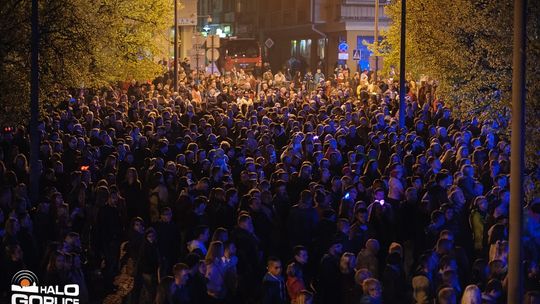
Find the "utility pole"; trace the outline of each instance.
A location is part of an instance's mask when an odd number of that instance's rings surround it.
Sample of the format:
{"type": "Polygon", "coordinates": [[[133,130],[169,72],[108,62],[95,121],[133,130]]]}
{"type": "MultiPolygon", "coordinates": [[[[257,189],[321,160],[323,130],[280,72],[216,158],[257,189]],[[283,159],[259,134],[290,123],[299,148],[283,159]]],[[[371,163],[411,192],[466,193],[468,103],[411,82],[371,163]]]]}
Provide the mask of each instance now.
{"type": "Polygon", "coordinates": [[[30,196],[32,204],[36,205],[38,203],[39,195],[39,181],[41,173],[39,158],[39,149],[41,137],[38,129],[39,111],[39,43],[40,39],[39,26],[38,0],[32,0],[31,15],[31,75],[30,122],[29,129],[30,127],[30,196]]]}
{"type": "Polygon", "coordinates": [[[522,303],[523,293],[522,243],[523,210],[524,194],[523,188],[524,164],[525,136],[524,132],[525,128],[525,104],[526,40],[526,0],[514,0],[513,65],[512,92],[511,168],[510,187],[509,232],[508,288],[508,294],[507,303],[511,304],[518,303],[522,303]]]}
{"type": "Polygon", "coordinates": [[[175,93],[176,92],[178,92],[178,64],[179,66],[178,57],[178,15],[177,4],[178,0],[173,0],[174,2],[174,61],[174,77],[173,84],[175,93]]]}
{"type": "Polygon", "coordinates": [[[211,43],[211,67],[210,71],[211,70],[210,74],[213,75],[214,73],[214,41],[214,36],[210,36],[211,43]]]}
{"type": "Polygon", "coordinates": [[[379,12],[379,0],[375,0],[375,11],[374,30],[374,43],[377,48],[376,51],[375,61],[375,65],[374,78],[376,84],[377,82],[377,76],[379,67],[378,64],[378,32],[379,12]]]}
{"type": "Polygon", "coordinates": [[[405,126],[405,97],[406,93],[405,86],[405,68],[406,34],[406,0],[401,0],[401,26],[400,49],[400,78],[399,85],[400,89],[399,96],[399,122],[400,132],[405,126]]]}

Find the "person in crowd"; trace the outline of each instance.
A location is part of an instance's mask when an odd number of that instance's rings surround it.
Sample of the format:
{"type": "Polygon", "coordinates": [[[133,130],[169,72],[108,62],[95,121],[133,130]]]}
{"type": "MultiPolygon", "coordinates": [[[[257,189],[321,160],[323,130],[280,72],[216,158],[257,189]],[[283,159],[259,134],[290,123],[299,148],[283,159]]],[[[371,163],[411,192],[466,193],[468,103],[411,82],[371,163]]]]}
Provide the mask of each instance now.
{"type": "Polygon", "coordinates": [[[54,251],[50,256],[45,275],[45,282],[50,285],[54,285],[63,286],[68,283],[68,274],[66,270],[66,259],[64,254],[59,251],[54,251]]]}
{"type": "Polygon", "coordinates": [[[186,304],[197,303],[192,301],[190,291],[187,284],[190,278],[189,275],[189,269],[187,265],[183,263],[178,263],[173,266],[173,272],[174,276],[169,276],[162,278],[158,286],[156,295],[154,303],[160,304],[188,303],[186,304]]]}
{"type": "MultiPolygon", "coordinates": [[[[395,72],[390,78],[341,66],[327,71],[322,63],[310,70],[301,58],[294,58],[294,69],[286,66],[274,75],[267,66],[262,76],[240,68],[217,75],[198,75],[185,59],[180,70],[178,88],[173,92],[173,72],[168,72],[149,82],[130,80],[123,84],[83,90],[60,86],[48,96],[39,120],[39,192],[36,199],[30,193],[30,129],[26,126],[9,126],[0,131],[0,266],[2,283],[16,270],[30,269],[46,282],[62,285],[72,281],[81,285],[81,302],[102,302],[105,297],[129,289],[124,301],[134,303],[151,303],[157,298],[166,302],[172,290],[184,302],[257,303],[264,298],[289,303],[287,287],[274,263],[265,271],[265,260],[274,255],[301,270],[305,290],[293,283],[296,302],[348,303],[351,295],[362,303],[409,301],[410,296],[415,303],[478,301],[478,290],[466,289],[467,284],[476,284],[484,303],[499,303],[505,299],[507,278],[510,152],[509,137],[501,128],[509,123],[507,116],[489,120],[470,112],[471,119],[458,118],[453,103],[443,100],[434,79],[415,80],[408,74],[405,128],[399,128],[399,86],[395,72]],[[173,267],[178,261],[187,263],[188,280],[179,277],[184,275],[173,267]],[[118,275],[132,278],[133,287],[118,279],[118,275]],[[356,274],[349,268],[356,255],[356,274]]],[[[524,266],[527,270],[526,289],[531,300],[537,299],[540,249],[540,202],[536,189],[538,164],[527,170],[524,210],[524,266]]],[[[9,294],[1,287],[0,302],[9,294]]]]}
{"type": "Polygon", "coordinates": [[[294,247],[293,252],[293,259],[291,263],[295,263],[295,267],[299,267],[303,282],[305,287],[304,289],[308,290],[312,289],[313,279],[313,272],[312,265],[309,260],[309,255],[308,250],[305,246],[299,245],[294,247]]]}
{"type": "Polygon", "coordinates": [[[483,196],[477,196],[474,201],[473,209],[470,215],[470,223],[471,229],[473,233],[474,249],[478,257],[481,255],[483,250],[485,250],[487,243],[485,228],[487,218],[488,210],[488,203],[487,199],[483,196]]]}
{"type": "Polygon", "coordinates": [[[208,241],[210,236],[209,227],[201,225],[197,227],[194,231],[194,239],[192,239],[189,243],[188,241],[187,247],[190,253],[194,252],[200,255],[201,256],[206,256],[207,252],[206,244],[208,241]]]}
{"type": "Polygon", "coordinates": [[[160,270],[161,272],[160,276],[164,276],[169,273],[169,268],[173,266],[174,261],[178,260],[180,253],[180,246],[179,246],[181,238],[179,231],[172,219],[172,210],[168,207],[164,207],[160,213],[160,220],[154,224],[154,228],[157,234],[157,242],[160,255],[162,257],[160,270]]]}
{"type": "Polygon", "coordinates": [[[189,277],[186,285],[189,291],[190,299],[192,303],[203,303],[208,299],[207,289],[206,266],[204,261],[200,259],[199,255],[195,253],[191,253],[186,256],[185,260],[185,264],[189,267],[189,277]]]}
{"type": "Polygon", "coordinates": [[[300,202],[296,205],[292,206],[288,218],[288,231],[290,243],[293,246],[300,245],[311,246],[313,240],[315,228],[319,220],[316,210],[313,206],[313,196],[311,192],[307,190],[303,190],[300,195],[300,202]]]}
{"type": "Polygon", "coordinates": [[[321,260],[319,267],[319,281],[316,287],[321,303],[332,303],[337,299],[339,299],[340,293],[340,288],[339,281],[336,279],[340,277],[340,271],[339,267],[342,250],[342,244],[340,239],[336,238],[330,244],[326,253],[321,260]]]}
{"type": "Polygon", "coordinates": [[[222,259],[224,255],[224,244],[220,241],[214,241],[210,244],[208,252],[205,258],[206,269],[207,287],[207,292],[211,302],[219,303],[224,301],[227,293],[225,282],[225,274],[226,272],[225,265],[222,259]]]}
{"type": "Polygon", "coordinates": [[[267,273],[263,276],[262,290],[261,303],[266,304],[283,304],[287,303],[287,289],[284,281],[281,275],[282,271],[281,261],[274,257],[269,257],[267,265],[267,273]]]}
{"type": "Polygon", "coordinates": [[[287,277],[286,286],[288,295],[292,303],[296,303],[297,300],[301,292],[306,289],[303,277],[302,269],[299,263],[295,262],[291,262],[287,267],[286,271],[287,277]]]}
{"type": "Polygon", "coordinates": [[[313,293],[307,290],[302,290],[299,294],[294,304],[313,304],[314,298],[313,293]]]}
{"type": "Polygon", "coordinates": [[[233,232],[233,239],[237,249],[238,265],[237,264],[238,282],[238,290],[244,294],[238,295],[245,299],[256,297],[255,290],[256,286],[257,286],[254,280],[262,274],[260,267],[260,263],[262,259],[262,255],[259,248],[260,240],[255,234],[253,224],[250,215],[245,212],[239,215],[237,226],[233,232]]]}
{"type": "Polygon", "coordinates": [[[341,274],[340,279],[340,288],[341,286],[340,295],[341,303],[354,303],[356,299],[355,298],[355,274],[356,258],[354,254],[350,252],[346,252],[342,254],[340,259],[339,268],[341,274]]]}
{"type": "Polygon", "coordinates": [[[357,269],[365,268],[368,269],[374,278],[378,278],[379,274],[379,262],[377,257],[379,250],[379,244],[377,240],[373,239],[368,239],[365,246],[358,254],[357,259],[357,269]]]}
{"type": "Polygon", "coordinates": [[[441,289],[438,293],[437,298],[437,303],[440,304],[457,304],[456,295],[456,294],[455,290],[450,287],[446,287],[441,289]]]}
{"type": "Polygon", "coordinates": [[[461,300],[461,304],[480,304],[482,303],[482,299],[481,290],[475,285],[468,285],[465,289],[462,296],[461,300]]]}
{"type": "Polygon", "coordinates": [[[145,232],[145,240],[141,247],[136,264],[136,268],[134,280],[134,284],[132,298],[133,303],[151,301],[155,298],[158,279],[158,270],[160,266],[160,257],[157,242],[157,234],[154,228],[148,228],[145,232]]]}
{"type": "Polygon", "coordinates": [[[364,280],[362,285],[363,289],[363,295],[360,301],[361,304],[378,304],[383,303],[382,300],[382,289],[381,284],[377,279],[371,278],[367,278],[369,279],[364,280]]]}

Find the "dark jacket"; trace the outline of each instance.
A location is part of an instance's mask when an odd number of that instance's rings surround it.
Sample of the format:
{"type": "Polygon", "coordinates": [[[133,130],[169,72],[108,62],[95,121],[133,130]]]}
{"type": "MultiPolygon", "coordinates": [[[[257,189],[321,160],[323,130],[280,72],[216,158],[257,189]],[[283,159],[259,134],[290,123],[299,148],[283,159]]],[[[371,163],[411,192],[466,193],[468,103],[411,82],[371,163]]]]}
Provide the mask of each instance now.
{"type": "Polygon", "coordinates": [[[243,229],[237,227],[234,231],[233,236],[233,240],[237,247],[237,254],[239,262],[238,265],[238,273],[241,275],[252,275],[257,269],[260,261],[259,258],[259,241],[256,236],[243,229]]]}
{"type": "Polygon", "coordinates": [[[262,290],[262,304],[283,304],[287,303],[286,292],[287,292],[284,281],[281,277],[277,277],[267,272],[263,279],[262,290]]]}
{"type": "Polygon", "coordinates": [[[317,212],[315,208],[303,208],[298,205],[296,205],[291,208],[291,210],[289,214],[287,228],[288,226],[290,244],[293,246],[299,245],[310,246],[313,240],[315,230],[317,226],[319,219],[317,212]]]}
{"type": "Polygon", "coordinates": [[[173,276],[169,276],[162,278],[158,286],[156,295],[155,304],[189,304],[194,303],[191,299],[188,287],[186,285],[180,286],[176,286],[173,276]]]}
{"type": "Polygon", "coordinates": [[[319,281],[316,288],[320,296],[320,303],[329,304],[335,303],[339,303],[340,297],[340,283],[339,279],[341,275],[339,268],[339,256],[334,256],[329,254],[325,254],[322,259],[320,264],[319,273],[319,281]]]}

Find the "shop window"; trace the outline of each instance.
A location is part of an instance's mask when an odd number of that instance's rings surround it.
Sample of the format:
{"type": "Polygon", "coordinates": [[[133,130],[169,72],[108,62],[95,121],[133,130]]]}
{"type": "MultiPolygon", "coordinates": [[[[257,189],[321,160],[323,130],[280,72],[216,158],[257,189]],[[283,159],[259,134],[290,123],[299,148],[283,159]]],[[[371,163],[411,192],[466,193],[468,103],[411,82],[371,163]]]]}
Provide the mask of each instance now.
{"type": "Polygon", "coordinates": [[[291,46],[290,53],[291,57],[293,57],[297,55],[298,53],[297,49],[298,45],[298,41],[296,40],[291,40],[291,46]]]}
{"type": "Polygon", "coordinates": [[[327,39],[323,38],[317,40],[317,55],[319,58],[320,59],[325,59],[327,39]]]}
{"type": "Polygon", "coordinates": [[[306,39],[308,40],[300,40],[300,56],[305,57],[303,58],[309,59],[311,55],[311,39],[306,39]]]}

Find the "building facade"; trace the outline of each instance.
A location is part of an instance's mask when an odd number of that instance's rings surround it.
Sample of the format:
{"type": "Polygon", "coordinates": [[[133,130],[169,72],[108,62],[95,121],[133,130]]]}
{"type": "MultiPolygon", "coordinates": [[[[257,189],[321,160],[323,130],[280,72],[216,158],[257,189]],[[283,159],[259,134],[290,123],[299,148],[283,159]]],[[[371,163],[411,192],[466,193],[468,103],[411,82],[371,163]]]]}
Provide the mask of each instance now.
{"type": "Polygon", "coordinates": [[[259,30],[259,4],[263,1],[255,0],[199,0],[198,5],[199,17],[197,27],[201,33],[220,35],[222,37],[258,38],[259,30]]]}
{"type": "MultiPolygon", "coordinates": [[[[346,64],[352,71],[368,69],[374,69],[369,64],[370,53],[364,43],[373,43],[375,14],[375,0],[275,0],[273,1],[260,1],[261,11],[265,13],[260,16],[260,41],[266,41],[269,37],[274,43],[271,48],[266,48],[267,59],[273,70],[284,68],[292,57],[299,59],[305,68],[313,70],[318,67],[327,72],[332,70],[339,64],[346,64]],[[346,42],[346,55],[339,56],[340,51],[339,46],[343,46],[346,42]]],[[[389,26],[389,19],[384,13],[385,0],[381,0],[379,6],[379,31],[389,26]]],[[[343,47],[340,52],[344,53],[345,49],[343,47]]]]}
{"type": "MultiPolygon", "coordinates": [[[[274,72],[284,68],[295,58],[302,63],[303,70],[321,68],[324,72],[332,71],[338,64],[347,65],[352,71],[371,70],[375,68],[369,64],[371,53],[365,44],[374,42],[375,0],[212,0],[187,0],[197,2],[197,21],[196,30],[204,34],[215,34],[223,37],[256,38],[262,47],[265,62],[269,63],[274,72]],[[344,42],[347,46],[346,56],[340,47],[344,42]]],[[[388,27],[390,20],[383,12],[388,0],[379,0],[379,31],[388,27]]],[[[184,44],[189,50],[189,43],[184,44]]],[[[186,38],[182,42],[188,42],[186,38]]]]}

